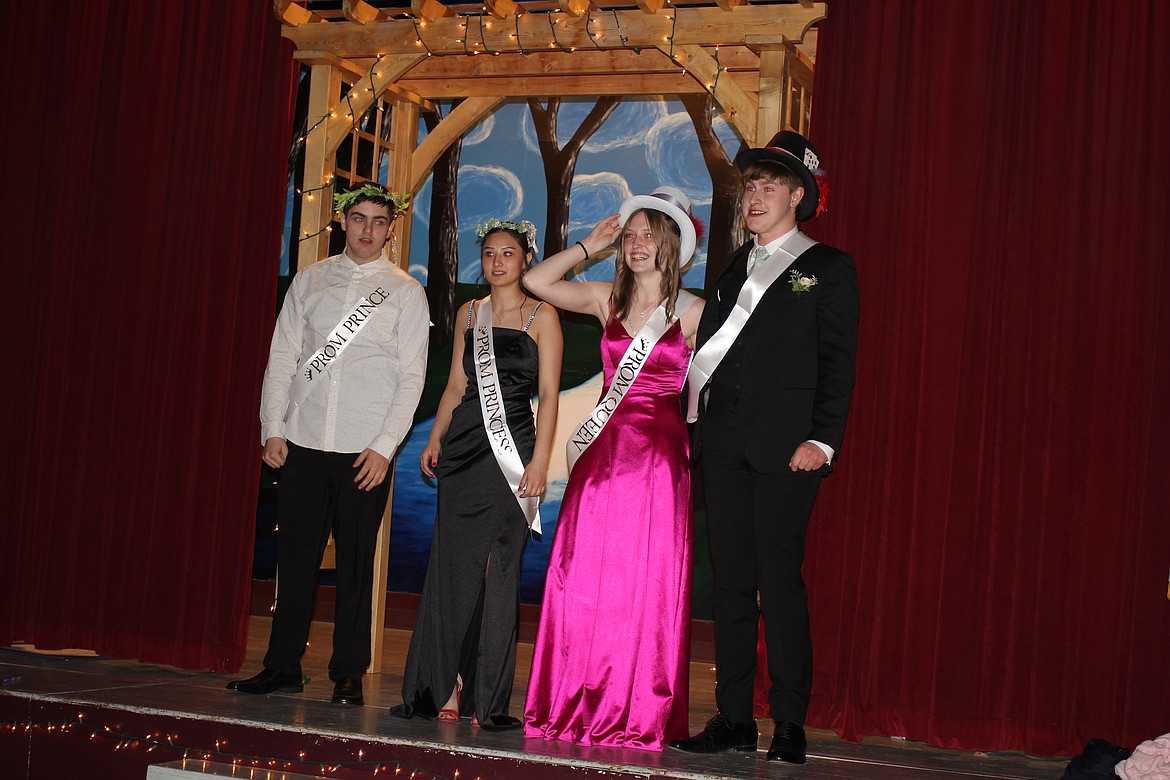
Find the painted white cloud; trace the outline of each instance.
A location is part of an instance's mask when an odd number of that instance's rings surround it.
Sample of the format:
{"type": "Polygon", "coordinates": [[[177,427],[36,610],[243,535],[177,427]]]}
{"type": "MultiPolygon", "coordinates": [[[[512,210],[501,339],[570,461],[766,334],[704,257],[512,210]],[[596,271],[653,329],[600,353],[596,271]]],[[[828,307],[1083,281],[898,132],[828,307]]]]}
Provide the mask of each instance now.
{"type": "Polygon", "coordinates": [[[460,222],[466,224],[477,224],[491,217],[507,220],[517,218],[523,209],[524,197],[519,178],[513,171],[497,166],[461,165],[458,172],[458,202],[460,210],[460,222]]]}
{"type": "MultiPolygon", "coordinates": [[[[684,191],[691,200],[694,207],[711,204],[711,182],[690,115],[683,111],[670,114],[655,124],[646,135],[646,156],[649,167],[656,173],[659,180],[669,182],[684,191]]],[[[734,150],[739,144],[738,138],[728,123],[721,117],[716,117],[713,124],[716,134],[727,149],[734,150]]]]}
{"type": "Polygon", "coordinates": [[[495,113],[486,116],[463,135],[463,145],[467,146],[479,144],[487,140],[491,134],[495,126],[495,113]]]}
{"type": "Polygon", "coordinates": [[[632,196],[632,192],[624,176],[611,172],[575,176],[572,185],[569,218],[570,239],[576,240],[575,233],[579,231],[585,235],[604,217],[616,212],[622,202],[632,196]]]}
{"type": "Polygon", "coordinates": [[[425,286],[429,278],[429,269],[425,264],[419,263],[413,263],[409,265],[408,272],[421,284],[425,286]]]}
{"type": "Polygon", "coordinates": [[[491,217],[507,220],[520,219],[525,201],[519,178],[514,172],[497,166],[475,165],[461,165],[458,174],[458,200],[460,231],[459,237],[460,265],[458,276],[460,281],[472,283],[478,281],[481,274],[477,241],[473,228],[491,217]]]}
{"type": "Polygon", "coordinates": [[[427,178],[414,198],[412,202],[412,218],[414,221],[414,229],[417,230],[420,224],[425,227],[429,225],[430,217],[429,211],[431,202],[432,177],[428,174],[427,178]]]}

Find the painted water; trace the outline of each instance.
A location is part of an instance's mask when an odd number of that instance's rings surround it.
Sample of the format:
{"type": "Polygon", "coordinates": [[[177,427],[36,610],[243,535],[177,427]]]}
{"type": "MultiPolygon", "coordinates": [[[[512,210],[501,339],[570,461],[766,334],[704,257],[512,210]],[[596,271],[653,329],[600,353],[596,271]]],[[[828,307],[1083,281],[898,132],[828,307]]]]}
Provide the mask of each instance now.
{"type": "MultiPolygon", "coordinates": [[[[388,591],[421,593],[429,556],[437,503],[437,488],[435,483],[423,476],[418,464],[434,421],[432,417],[416,424],[404,442],[397,459],[393,500],[388,591]]],[[[553,535],[566,481],[549,483],[540,511],[543,535],[529,539],[523,552],[520,592],[521,600],[526,603],[540,603],[553,535]]]]}

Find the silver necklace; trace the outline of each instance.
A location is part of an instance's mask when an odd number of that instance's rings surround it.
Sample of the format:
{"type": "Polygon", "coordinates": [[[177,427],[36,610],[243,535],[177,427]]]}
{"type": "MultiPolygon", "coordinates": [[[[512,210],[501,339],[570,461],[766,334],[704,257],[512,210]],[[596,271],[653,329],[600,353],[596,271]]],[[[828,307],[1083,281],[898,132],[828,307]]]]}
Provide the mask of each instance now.
{"type": "Polygon", "coordinates": [[[508,311],[502,312],[497,312],[493,310],[493,319],[495,324],[503,326],[504,320],[509,314],[513,314],[522,309],[523,305],[526,301],[526,297],[522,297],[516,307],[508,311]]]}

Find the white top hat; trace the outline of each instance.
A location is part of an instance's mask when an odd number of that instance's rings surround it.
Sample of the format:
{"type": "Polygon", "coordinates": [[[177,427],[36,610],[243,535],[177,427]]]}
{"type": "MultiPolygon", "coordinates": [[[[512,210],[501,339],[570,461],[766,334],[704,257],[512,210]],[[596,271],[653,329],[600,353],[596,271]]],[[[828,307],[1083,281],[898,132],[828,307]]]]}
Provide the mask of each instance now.
{"type": "Polygon", "coordinates": [[[632,214],[639,209],[651,209],[660,211],[671,217],[679,226],[681,238],[679,265],[684,265],[691,259],[696,247],[697,237],[696,230],[691,218],[692,208],[688,197],[679,189],[669,186],[662,186],[653,190],[651,194],[634,196],[623,202],[619,209],[620,224],[624,227],[632,214]]]}

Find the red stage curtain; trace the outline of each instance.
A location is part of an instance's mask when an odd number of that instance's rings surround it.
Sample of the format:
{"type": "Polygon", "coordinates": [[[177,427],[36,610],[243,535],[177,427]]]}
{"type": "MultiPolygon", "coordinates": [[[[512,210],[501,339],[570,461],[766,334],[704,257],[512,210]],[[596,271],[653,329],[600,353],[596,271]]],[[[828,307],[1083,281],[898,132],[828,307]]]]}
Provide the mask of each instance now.
{"type": "Polygon", "coordinates": [[[812,721],[854,740],[868,734],[899,735],[947,747],[1073,755],[1094,735],[1131,746],[1168,730],[1170,507],[1170,362],[1170,102],[1170,3],[1143,1],[833,0],[820,35],[812,134],[833,184],[828,213],[809,232],[857,255],[863,298],[859,376],[849,430],[836,475],[826,481],[811,533],[808,564],[817,664],[812,721]]]}
{"type": "Polygon", "coordinates": [[[0,35],[0,97],[7,113],[0,134],[5,159],[3,212],[9,227],[3,285],[5,446],[10,454],[0,476],[5,512],[0,554],[0,646],[21,640],[45,648],[90,648],[104,655],[221,671],[237,669],[243,661],[259,473],[258,389],[274,317],[295,66],[268,4],[137,0],[89,0],[83,3],[38,3],[7,11],[0,35]]]}

